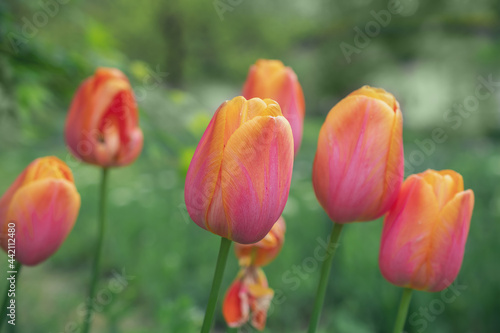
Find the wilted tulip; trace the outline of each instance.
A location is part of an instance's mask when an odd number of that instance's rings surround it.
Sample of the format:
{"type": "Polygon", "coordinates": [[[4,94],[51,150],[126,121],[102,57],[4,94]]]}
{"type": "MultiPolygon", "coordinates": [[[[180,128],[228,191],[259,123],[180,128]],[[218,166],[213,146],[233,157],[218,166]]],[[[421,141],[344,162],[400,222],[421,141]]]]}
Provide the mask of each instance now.
{"type": "Polygon", "coordinates": [[[429,170],[422,173],[410,176],[403,184],[399,197],[385,218],[382,236],[379,261],[380,268],[383,275],[388,281],[398,286],[434,292],[442,290],[449,286],[455,279],[460,269],[474,204],[474,195],[472,190],[465,191],[462,176],[454,171],[450,170],[437,171],[429,170]]]}
{"type": "Polygon", "coordinates": [[[143,134],[138,125],[138,114],[137,107],[131,86],[126,76],[119,69],[107,68],[98,68],[95,74],[83,82],[75,95],[68,114],[65,127],[65,134],[66,142],[73,155],[85,162],[104,167],[124,166],[133,162],[140,154],[143,144],[143,134]]]}
{"type": "Polygon", "coordinates": [[[270,263],[279,253],[284,243],[286,226],[283,217],[280,217],[269,232],[263,239],[256,243],[247,245],[243,244],[235,243],[235,251],[236,255],[239,259],[240,266],[257,266],[261,267],[270,263]]]}
{"type": "Polygon", "coordinates": [[[74,184],[73,177],[71,171],[65,163],[55,157],[43,157],[35,160],[25,169],[4,194],[0,200],[0,245],[6,252],[10,249],[15,249],[15,259],[25,265],[35,265],[45,260],[58,250],[60,246],[72,229],[77,217],[80,206],[80,197],[74,184]],[[10,234],[15,237],[15,243],[9,242],[10,234]]]}
{"type": "Polygon", "coordinates": [[[297,153],[301,144],[303,129],[303,124],[305,113],[305,105],[303,92],[295,73],[290,67],[285,67],[281,61],[277,60],[273,60],[259,59],[256,64],[251,66],[249,73],[243,88],[243,96],[248,99],[256,97],[261,98],[269,98],[277,101],[281,108],[283,115],[290,123],[292,130],[294,142],[294,152],[297,153]]]}
{"type": "Polygon", "coordinates": [[[229,327],[240,327],[250,321],[251,325],[259,330],[264,330],[267,317],[267,312],[275,292],[268,287],[268,283],[264,273],[260,268],[252,267],[242,269],[226,293],[223,305],[223,315],[229,327]]]}
{"type": "Polygon", "coordinates": [[[243,244],[255,243],[262,239],[269,231],[281,215],[288,197],[293,165],[293,138],[289,123],[283,116],[277,103],[269,99],[262,100],[257,98],[247,100],[242,97],[236,97],[230,101],[226,101],[218,108],[199,143],[188,170],[185,185],[185,200],[188,212],[193,221],[201,227],[221,236],[243,244]]]}
{"type": "Polygon", "coordinates": [[[398,103],[392,95],[381,89],[364,86],[346,97],[331,109],[320,131],[317,150],[314,162],[312,179],[315,192],[319,202],[334,222],[343,223],[373,220],[381,216],[389,209],[396,199],[403,180],[404,166],[402,135],[402,116],[398,103]]]}

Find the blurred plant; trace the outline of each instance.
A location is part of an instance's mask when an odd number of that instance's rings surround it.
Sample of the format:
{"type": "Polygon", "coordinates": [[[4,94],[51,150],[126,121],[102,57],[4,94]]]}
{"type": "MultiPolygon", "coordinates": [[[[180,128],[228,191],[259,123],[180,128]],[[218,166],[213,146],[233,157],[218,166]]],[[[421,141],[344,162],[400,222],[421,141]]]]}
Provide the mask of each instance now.
{"type": "Polygon", "coordinates": [[[296,155],[301,145],[302,137],[303,125],[305,114],[305,103],[302,88],[293,69],[289,67],[285,67],[281,61],[277,60],[271,60],[259,59],[255,64],[251,66],[245,83],[243,89],[242,95],[248,99],[256,97],[264,99],[269,98],[275,100],[280,105],[283,115],[289,122],[291,126],[294,139],[294,151],[296,155]]]}
{"type": "Polygon", "coordinates": [[[35,160],[24,170],[0,199],[0,246],[8,255],[9,260],[8,270],[10,275],[8,287],[0,312],[0,329],[7,316],[8,306],[14,305],[14,310],[11,325],[15,326],[15,295],[17,281],[22,264],[30,266],[36,265],[47,259],[57,251],[72,229],[77,218],[80,207],[80,196],[74,184],[72,172],[66,164],[55,157],[43,157],[35,160]]]}
{"type": "MultiPolygon", "coordinates": [[[[84,162],[102,167],[102,175],[100,188],[99,221],[99,229],[91,277],[88,299],[93,299],[100,272],[100,264],[105,230],[107,181],[109,168],[129,165],[139,156],[143,145],[143,135],[141,130],[138,126],[138,114],[137,107],[129,81],[123,73],[117,69],[107,68],[99,68],[94,75],[83,82],[75,95],[66,120],[65,135],[67,145],[73,155],[84,162]]],[[[83,324],[83,332],[86,333],[90,330],[93,304],[89,301],[86,305],[86,313],[83,324]]]]}
{"type": "Polygon", "coordinates": [[[274,294],[273,290],[268,287],[268,283],[264,273],[260,267],[265,266],[275,259],[281,250],[284,243],[285,233],[286,228],[284,219],[281,216],[266,236],[261,240],[254,244],[243,244],[235,243],[235,253],[239,261],[241,268],[237,277],[227,291],[223,304],[223,314],[228,326],[232,328],[242,327],[245,324],[250,321],[252,326],[260,330],[264,330],[267,317],[267,312],[270,306],[274,294]]]}

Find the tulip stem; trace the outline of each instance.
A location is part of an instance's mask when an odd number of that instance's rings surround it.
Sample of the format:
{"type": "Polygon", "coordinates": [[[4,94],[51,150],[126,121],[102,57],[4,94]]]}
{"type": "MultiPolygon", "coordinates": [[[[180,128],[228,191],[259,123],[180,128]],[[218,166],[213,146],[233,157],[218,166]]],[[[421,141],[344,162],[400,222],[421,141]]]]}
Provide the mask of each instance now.
{"type": "Polygon", "coordinates": [[[83,333],[88,333],[90,329],[92,316],[92,306],[96,288],[100,272],[100,263],[104,237],[105,229],[106,205],[106,192],[108,177],[108,168],[102,168],[102,175],[100,187],[99,210],[99,224],[98,237],[94,257],[90,286],[88,296],[86,302],[86,311],[83,324],[83,333]]]}
{"type": "Polygon", "coordinates": [[[317,332],[316,331],[318,324],[324,301],[326,289],[331,268],[332,260],[335,254],[336,250],[338,246],[338,241],[342,230],[343,224],[334,223],[334,224],[327,249],[326,255],[322,265],[320,281],[319,282],[315,301],[308,332],[311,333],[317,332]]]}
{"type": "Polygon", "coordinates": [[[400,303],[396,320],[394,327],[394,333],[401,333],[403,330],[406,320],[409,306],[411,299],[413,289],[409,288],[404,288],[404,289],[400,303]]]}
{"type": "Polygon", "coordinates": [[[201,331],[201,333],[209,333],[212,323],[217,303],[218,296],[224,272],[229,251],[232,241],[221,236],[221,240],[219,252],[215,270],[213,280],[205,315],[201,331]]]}
{"type": "MultiPolygon", "coordinates": [[[[8,280],[3,302],[2,303],[2,307],[0,313],[0,332],[4,321],[7,317],[7,307],[9,306],[10,300],[12,298],[9,297],[10,281],[8,280]]],[[[13,280],[16,285],[16,289],[19,289],[17,288],[18,278],[20,273],[21,267],[22,267],[20,262],[16,261],[14,269],[11,271],[16,272],[12,274],[13,276],[13,280]]],[[[17,310],[16,313],[16,322],[20,322],[17,319],[17,310]]],[[[12,325],[10,326],[14,327],[16,326],[12,325]]]]}

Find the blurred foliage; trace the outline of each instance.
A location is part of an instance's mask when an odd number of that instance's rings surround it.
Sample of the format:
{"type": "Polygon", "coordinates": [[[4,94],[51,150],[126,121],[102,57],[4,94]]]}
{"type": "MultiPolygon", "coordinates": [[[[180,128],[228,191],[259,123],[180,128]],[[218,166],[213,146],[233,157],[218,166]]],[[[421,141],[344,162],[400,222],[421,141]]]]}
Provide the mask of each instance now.
{"type": "MultiPolygon", "coordinates": [[[[431,169],[453,168],[464,175],[466,187],[475,190],[476,204],[463,266],[457,282],[468,287],[422,330],[419,325],[407,325],[407,332],[497,332],[500,327],[500,267],[498,263],[500,224],[500,190],[495,186],[500,179],[500,96],[498,89],[455,129],[443,116],[474,93],[480,77],[500,82],[500,4],[494,0],[425,2],[420,0],[400,0],[403,10],[348,61],[340,48],[341,42],[355,46],[356,28],[364,30],[376,13],[387,9],[390,3],[380,0],[305,1],[283,0],[221,1],[232,9],[218,13],[213,1],[190,1],[66,0],[9,0],[0,2],[0,173],[0,192],[4,191],[30,161],[42,155],[56,155],[71,165],[82,200],[82,208],[75,228],[58,253],[41,266],[25,269],[20,277],[19,308],[19,332],[72,332],[81,317],[78,312],[87,288],[96,224],[98,169],[76,162],[65,149],[62,135],[65,116],[73,95],[80,82],[99,66],[116,66],[129,76],[138,100],[145,144],[141,158],[130,167],[112,170],[109,219],[101,289],[106,287],[107,279],[123,269],[134,278],[96,317],[96,332],[196,332],[200,327],[211,281],[218,239],[190,222],[183,202],[183,180],[192,154],[213,112],[222,101],[238,95],[249,67],[258,58],[278,58],[294,68],[304,89],[307,107],[303,146],[296,159],[290,197],[284,215],[287,221],[286,244],[279,258],[265,269],[270,283],[280,296],[269,316],[267,332],[302,332],[306,327],[320,269],[298,273],[329,233],[332,227],[315,198],[310,179],[318,132],[326,113],[343,96],[364,84],[383,87],[399,98],[405,119],[405,157],[411,163],[409,173],[431,169]],[[431,138],[434,128],[442,128],[449,138],[418,163],[412,163],[412,153],[424,151],[420,142],[431,138]]],[[[390,331],[401,291],[383,280],[377,265],[381,221],[346,226],[334,265],[322,320],[323,332],[361,333],[390,331]]],[[[429,305],[441,295],[416,292],[410,310],[410,315],[429,305]]],[[[230,258],[223,284],[226,288],[237,273],[236,260],[230,258]]],[[[225,332],[225,325],[218,310],[215,332],[225,332]]],[[[7,259],[2,252],[0,262],[7,259]]]]}

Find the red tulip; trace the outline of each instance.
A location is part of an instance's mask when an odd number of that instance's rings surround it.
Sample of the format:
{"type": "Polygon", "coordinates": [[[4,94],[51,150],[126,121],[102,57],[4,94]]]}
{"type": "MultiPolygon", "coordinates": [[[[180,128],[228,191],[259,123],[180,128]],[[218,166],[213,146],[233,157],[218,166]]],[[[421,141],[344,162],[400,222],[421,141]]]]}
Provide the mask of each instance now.
{"type": "Polygon", "coordinates": [[[461,175],[451,170],[435,171],[431,169],[425,172],[410,176],[403,184],[399,197],[385,218],[382,236],[379,263],[383,276],[390,282],[398,286],[434,292],[442,290],[449,286],[455,279],[460,269],[463,257],[474,204],[474,195],[472,190],[464,191],[463,179],[461,175]]]}
{"type": "Polygon", "coordinates": [[[281,108],[283,115],[290,123],[292,130],[294,142],[294,152],[297,153],[301,144],[303,129],[303,124],[305,113],[305,105],[303,92],[295,73],[290,67],[285,67],[281,61],[260,59],[250,68],[248,76],[243,88],[243,96],[248,99],[256,97],[261,98],[269,98],[277,101],[281,108]]]}
{"type": "Polygon", "coordinates": [[[343,223],[373,220],[383,215],[396,200],[403,180],[404,166],[402,135],[402,116],[398,103],[392,95],[381,89],[365,86],[346,97],[331,109],[320,131],[317,150],[314,162],[312,179],[315,192],[319,202],[334,222],[343,223]]]}
{"type": "Polygon", "coordinates": [[[131,86],[126,76],[119,69],[107,68],[98,68],[95,74],[83,82],[79,88],[72,102],[66,122],[65,131],[66,142],[72,154],[85,162],[104,167],[124,166],[133,162],[140,154],[143,144],[143,135],[141,130],[138,126],[138,114],[137,107],[131,86]]]}
{"type": "Polygon", "coordinates": [[[236,279],[232,284],[226,293],[223,305],[223,315],[229,327],[240,327],[250,321],[251,325],[259,330],[263,330],[265,327],[268,309],[274,295],[274,291],[268,287],[267,279],[264,273],[261,269],[253,267],[249,267],[241,270],[236,279]]]}
{"type": "Polygon", "coordinates": [[[269,232],[263,239],[256,243],[247,245],[243,244],[235,243],[235,251],[236,255],[239,259],[240,266],[257,266],[261,267],[270,263],[279,253],[284,243],[286,226],[283,217],[280,217],[269,232]]]}
{"type": "Polygon", "coordinates": [[[263,100],[256,98],[247,101],[244,97],[237,97],[229,101],[224,102],[215,113],[195,152],[187,173],[185,185],[185,201],[189,215],[197,225],[218,235],[243,244],[255,243],[262,239],[269,231],[280,216],[287,201],[293,166],[293,141],[291,128],[288,122],[283,116],[277,103],[269,99],[263,100]]]}
{"type": "Polygon", "coordinates": [[[73,177],[71,171],[65,163],[55,157],[43,157],[35,160],[26,168],[5,193],[0,200],[0,245],[6,252],[14,246],[16,260],[25,265],[35,265],[45,260],[58,250],[60,246],[72,229],[77,217],[80,206],[80,197],[74,184],[73,177]],[[10,235],[15,235],[15,244],[10,239],[10,235]]]}

